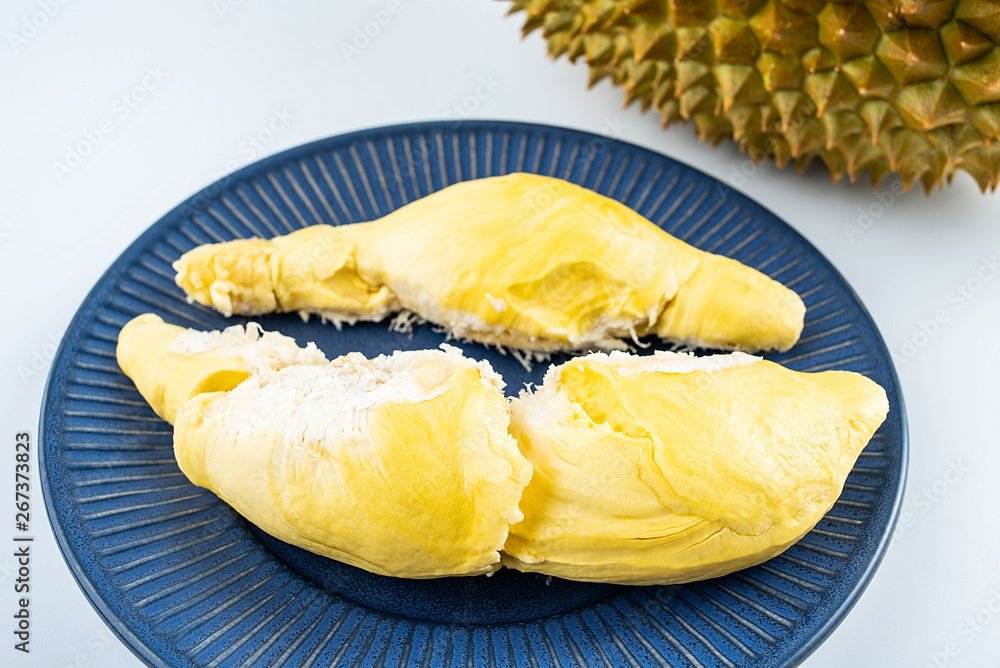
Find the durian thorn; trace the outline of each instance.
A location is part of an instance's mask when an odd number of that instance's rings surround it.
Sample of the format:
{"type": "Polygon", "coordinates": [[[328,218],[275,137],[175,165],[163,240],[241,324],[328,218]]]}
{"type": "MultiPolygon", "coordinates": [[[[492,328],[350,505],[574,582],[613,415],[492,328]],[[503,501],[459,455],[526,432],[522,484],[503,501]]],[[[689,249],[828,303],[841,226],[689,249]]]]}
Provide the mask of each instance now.
{"type": "Polygon", "coordinates": [[[870,173],[869,166],[873,160],[869,160],[864,163],[857,163],[849,165],[848,173],[851,184],[856,183],[858,179],[866,172],[870,173]]]}
{"type": "Polygon", "coordinates": [[[904,193],[909,191],[910,189],[918,179],[917,175],[908,175],[901,172],[897,172],[899,173],[904,193]]]}
{"type": "Polygon", "coordinates": [[[816,155],[815,153],[810,153],[795,159],[795,168],[797,173],[803,173],[808,165],[815,159],[816,155]]]}
{"type": "Polygon", "coordinates": [[[875,37],[889,33],[897,46],[887,65],[871,45],[854,44],[844,53],[805,37],[809,51],[788,55],[796,71],[785,76],[772,61],[758,62],[752,76],[764,75],[764,89],[740,91],[738,70],[755,67],[752,57],[732,59],[716,50],[708,23],[716,16],[750,25],[756,33],[759,14],[768,14],[772,40],[758,33],[758,47],[768,52],[795,22],[785,25],[784,12],[802,12],[804,6],[826,7],[837,0],[741,0],[739,10],[728,11],[729,2],[705,3],[705,11],[692,10],[688,21],[673,15],[671,7],[703,4],[656,0],[509,0],[508,16],[524,10],[525,35],[541,26],[553,57],[587,55],[582,36],[590,43],[588,65],[601,65],[587,77],[590,88],[609,75],[615,85],[624,87],[623,107],[638,103],[642,109],[657,108],[664,128],[681,119],[694,119],[696,136],[714,144],[726,136],[722,128],[743,147],[756,145],[756,126],[783,142],[775,161],[794,159],[797,170],[814,158],[830,154],[833,181],[846,174],[853,183],[867,169],[875,188],[890,171],[897,171],[907,188],[920,181],[927,191],[953,184],[956,171],[969,172],[984,193],[1000,188],[1000,149],[994,140],[1000,138],[1000,85],[995,80],[997,36],[982,36],[985,52],[972,58],[975,40],[966,38],[967,28],[953,28],[952,53],[945,47],[944,60],[919,48],[923,38],[908,35],[907,30],[939,32],[946,28],[926,23],[947,19],[947,25],[964,25],[965,11],[973,23],[987,16],[968,0],[898,0],[865,3],[879,9],[865,9],[877,24],[875,37]],[[947,73],[932,80],[889,80],[897,70],[915,78],[917,67],[947,67],[947,73]],[[731,73],[723,86],[700,70],[731,73]],[[915,89],[902,98],[899,92],[912,86],[926,86],[927,90],[915,89]],[[811,72],[818,75],[808,82],[794,82],[811,72]],[[755,105],[751,115],[741,108],[743,104],[755,105]],[[648,78],[636,64],[649,65],[648,78]],[[826,131],[811,127],[817,118],[826,131]],[[747,2],[761,9],[743,10],[747,2]],[[946,6],[958,5],[953,17],[946,6]],[[855,56],[864,60],[847,67],[855,56]],[[971,62],[986,55],[982,65],[971,62]],[[610,39],[610,50],[601,44],[610,39]]]}
{"type": "Polygon", "coordinates": [[[590,66],[588,69],[588,74],[587,89],[591,89],[604,78],[608,76],[608,73],[606,69],[597,67],[590,66]]]}
{"type": "Polygon", "coordinates": [[[529,13],[527,18],[522,28],[522,36],[526,36],[543,26],[544,22],[544,15],[534,15],[529,13]]]}
{"type": "Polygon", "coordinates": [[[867,169],[869,175],[871,188],[874,192],[875,191],[880,182],[884,179],[884,175],[877,173],[870,165],[867,169]]]}

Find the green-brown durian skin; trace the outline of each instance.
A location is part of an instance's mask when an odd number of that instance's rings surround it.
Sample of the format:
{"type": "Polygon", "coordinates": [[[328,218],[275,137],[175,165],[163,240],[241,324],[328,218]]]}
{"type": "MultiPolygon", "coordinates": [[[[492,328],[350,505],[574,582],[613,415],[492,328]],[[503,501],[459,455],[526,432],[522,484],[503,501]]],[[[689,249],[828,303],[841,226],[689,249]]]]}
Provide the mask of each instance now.
{"type": "Polygon", "coordinates": [[[852,182],[867,170],[874,188],[887,173],[897,172],[906,190],[919,181],[927,192],[950,182],[957,171],[967,171],[983,191],[997,189],[1000,171],[1000,5],[984,0],[859,0],[852,2],[820,0],[512,0],[511,12],[526,11],[524,34],[541,29],[551,56],[586,60],[591,85],[606,77],[624,89],[626,105],[637,101],[643,110],[654,108],[665,126],[680,121],[691,121],[699,138],[714,144],[731,137],[755,160],[772,156],[780,167],[793,162],[799,171],[818,156],[827,166],[835,182],[847,175],[852,182]]]}

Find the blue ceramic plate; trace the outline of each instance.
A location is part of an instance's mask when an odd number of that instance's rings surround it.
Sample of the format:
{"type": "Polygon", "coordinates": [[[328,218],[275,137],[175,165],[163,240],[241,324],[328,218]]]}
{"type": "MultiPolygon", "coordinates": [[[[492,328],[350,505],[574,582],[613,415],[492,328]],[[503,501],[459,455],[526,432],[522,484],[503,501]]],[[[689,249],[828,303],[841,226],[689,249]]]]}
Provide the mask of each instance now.
{"type": "MultiPolygon", "coordinates": [[[[332,665],[505,666],[776,666],[797,664],[829,634],[861,594],[885,551],[901,498],[907,451],[904,405],[889,354],[871,318],[836,270],[802,237],[761,206],[695,170],[642,148],[571,130],[502,122],[407,125],[363,131],[297,147],[240,170],[189,199],[154,224],[115,262],[86,298],[66,334],[49,376],[40,428],[42,485],[53,528],[69,566],[93,605],[135,654],[155,666],[328,666],[332,665]],[[694,246],[736,258],[797,290],[808,307],[804,334],[794,350],[771,358],[798,370],[850,369],[871,377],[887,389],[891,414],[858,461],[835,508],[801,542],[768,563],[721,579],[674,587],[630,587],[578,583],[509,571],[486,577],[412,581],[377,576],[305,552],[260,533],[211,493],[188,483],[171,455],[171,426],[156,417],[115,363],[117,332],[134,315],[151,311],[176,324],[211,330],[234,324],[208,309],[188,303],[173,282],[172,261],[199,244],[253,236],[269,237],[314,224],[346,224],[373,219],[457,181],[523,170],[557,176],[618,199],[694,246]]],[[[356,350],[367,355],[438,346],[444,336],[424,325],[411,337],[389,331],[385,322],[337,329],[291,316],[263,317],[262,326],[317,344],[331,357],[356,350]]],[[[546,364],[528,372],[509,356],[469,343],[465,354],[488,359],[513,388],[541,380],[546,364]]]]}

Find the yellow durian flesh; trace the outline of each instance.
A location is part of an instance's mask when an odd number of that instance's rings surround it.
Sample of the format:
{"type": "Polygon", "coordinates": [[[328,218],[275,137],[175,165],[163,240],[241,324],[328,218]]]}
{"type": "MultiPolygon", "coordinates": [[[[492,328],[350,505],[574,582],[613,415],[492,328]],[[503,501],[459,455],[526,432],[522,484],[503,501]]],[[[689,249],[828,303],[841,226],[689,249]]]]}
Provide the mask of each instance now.
{"type": "Polygon", "coordinates": [[[557,178],[517,173],[458,183],[409,204],[376,221],[338,227],[319,225],[268,241],[242,240],[195,248],[175,263],[177,284],[193,299],[228,314],[279,311],[315,312],[335,321],[378,320],[401,307],[448,328],[456,336],[533,351],[622,348],[621,339],[647,333],[687,344],[747,350],[788,349],[801,334],[804,306],[796,293],[737,261],[702,252],[676,239],[620,202],[557,178]]]}
{"type": "Polygon", "coordinates": [[[532,471],[508,432],[509,417],[501,379],[486,362],[467,360],[458,350],[402,352],[369,360],[355,352],[329,362],[312,343],[300,349],[290,337],[263,331],[254,323],[217,332],[201,332],[164,323],[160,317],[147,313],[128,322],[119,335],[118,362],[159,416],[174,424],[174,451],[180,468],[194,484],[211,489],[251,521],[281,540],[377,573],[417,578],[488,573],[499,567],[499,554],[511,523],[521,519],[517,503],[532,471]]]}
{"type": "Polygon", "coordinates": [[[269,267],[273,246],[272,242],[259,239],[242,239],[219,244],[205,244],[185,253],[174,265],[177,283],[193,301],[215,308],[227,317],[234,315],[253,315],[273,312],[280,308],[274,293],[274,283],[269,267]]]}
{"type": "Polygon", "coordinates": [[[651,331],[661,338],[706,348],[738,349],[752,352],[766,350],[787,351],[796,343],[804,325],[805,305],[797,294],[764,274],[726,257],[704,252],[664,233],[664,242],[668,245],[675,260],[680,288],[672,300],[668,303],[651,331]]]}
{"type": "Polygon", "coordinates": [[[200,246],[184,254],[174,265],[177,283],[193,301],[216,309],[227,316],[302,311],[321,314],[335,321],[379,320],[398,308],[388,288],[370,285],[358,275],[355,265],[355,249],[353,243],[343,235],[340,228],[320,225],[306,228],[271,240],[247,239],[200,246]]]}
{"type": "Polygon", "coordinates": [[[657,228],[626,206],[589,190],[555,178],[520,173],[459,183],[416,201],[372,223],[345,227],[344,232],[357,242],[359,272],[371,282],[389,286],[404,306],[432,321],[444,324],[460,336],[532,350],[579,348],[591,345],[614,347],[628,330],[652,324],[677,289],[672,260],[657,228]]]}
{"type": "Polygon", "coordinates": [[[263,333],[258,325],[233,326],[222,332],[202,332],[168,324],[155,314],[143,314],[131,320],[120,330],[116,351],[118,364],[157,414],[172,424],[180,406],[196,394],[232,389],[248,377],[253,367],[277,368],[291,364],[321,364],[326,362],[325,356],[312,344],[303,349],[298,347],[293,339],[274,332],[263,333]]]}
{"type": "Polygon", "coordinates": [[[520,503],[525,519],[511,528],[504,555],[505,566],[578,580],[630,584],[679,583],[719,576],[775,557],[808,532],[835,503],[853,464],[887,414],[888,404],[883,388],[859,374],[841,371],[803,374],[742,353],[699,358],[660,352],[651,357],[595,354],[550,369],[542,386],[532,393],[525,392],[511,402],[511,430],[535,471],[520,503]]]}
{"type": "Polygon", "coordinates": [[[369,360],[355,352],[322,366],[296,366],[255,374],[232,391],[199,395],[180,408],[175,428],[175,453],[182,471],[196,484],[212,490],[254,524],[282,540],[375,573],[412,578],[489,573],[497,569],[510,524],[521,519],[517,501],[532,472],[508,431],[509,416],[500,380],[486,362],[476,363],[450,351],[408,351],[369,360]]]}

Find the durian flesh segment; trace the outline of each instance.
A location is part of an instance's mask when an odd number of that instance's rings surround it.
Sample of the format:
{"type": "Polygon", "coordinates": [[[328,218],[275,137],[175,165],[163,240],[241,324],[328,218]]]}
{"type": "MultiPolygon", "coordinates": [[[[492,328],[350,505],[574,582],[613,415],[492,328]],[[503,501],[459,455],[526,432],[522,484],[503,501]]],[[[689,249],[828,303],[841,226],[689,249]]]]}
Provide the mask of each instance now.
{"type": "Polygon", "coordinates": [[[514,174],[462,182],[409,204],[377,221],[340,227],[316,226],[270,241],[244,240],[195,248],[176,262],[177,282],[193,299],[227,313],[261,313],[269,310],[318,312],[336,320],[378,319],[402,306],[465,337],[534,351],[623,347],[618,339],[648,332],[684,343],[751,350],[791,348],[801,332],[804,305],[794,292],[741,263],[703,252],[677,240],[623,204],[560,179],[530,174],[514,174]]]}
{"type": "Polygon", "coordinates": [[[519,173],[458,183],[414,202],[373,223],[343,228],[358,246],[358,271],[370,281],[390,287],[404,306],[467,337],[529,349],[556,349],[617,345],[616,339],[634,329],[651,325],[677,289],[672,258],[659,229],[628,207],[594,192],[559,179],[519,173]]]}
{"type": "Polygon", "coordinates": [[[704,252],[665,234],[665,240],[674,258],[680,287],[676,295],[666,306],[652,331],[661,338],[707,348],[740,349],[748,351],[776,350],[787,351],[796,343],[804,325],[805,307],[800,297],[793,291],[767,276],[730,258],[704,252]]]}
{"type": "Polygon", "coordinates": [[[763,562],[784,550],[808,532],[834,504],[857,457],[887,415],[888,402],[881,386],[853,372],[800,373],[742,353],[698,358],[659,352],[652,357],[594,354],[550,369],[541,388],[511,401],[511,430],[535,471],[519,506],[526,518],[512,527],[505,549],[505,566],[579,580],[631,584],[678,583],[714,577],[763,562]]]}
{"type": "Polygon", "coordinates": [[[356,272],[354,246],[337,228],[329,226],[312,226],[271,240],[247,239],[200,246],[184,254],[174,265],[177,283],[194,301],[217,309],[225,315],[255,315],[277,312],[305,311],[327,315],[336,321],[378,320],[398,308],[388,288],[369,285],[356,272]]]}
{"type": "Polygon", "coordinates": [[[177,283],[191,299],[201,304],[215,308],[227,317],[234,315],[251,315],[269,313],[279,309],[275,294],[269,266],[274,243],[258,239],[246,239],[217,244],[205,244],[185,253],[174,265],[177,283]]]}
{"type": "Polygon", "coordinates": [[[355,352],[324,365],[297,366],[257,373],[231,391],[198,395],[180,409],[175,428],[175,453],[182,471],[196,484],[212,490],[253,523],[282,540],[375,573],[413,578],[489,573],[499,567],[499,554],[511,523],[521,520],[517,501],[532,472],[507,430],[509,418],[501,382],[486,362],[474,363],[454,349],[447,351],[408,351],[369,360],[355,352]]]}
{"type": "Polygon", "coordinates": [[[222,332],[201,332],[166,323],[156,314],[143,314],[133,319],[123,327],[119,334],[116,355],[119,366],[135,384],[140,393],[160,417],[173,424],[179,406],[197,394],[232,389],[249,376],[252,369],[261,367],[278,368],[292,364],[325,364],[327,358],[312,344],[300,349],[293,339],[274,332],[264,333],[256,324],[229,327],[222,332]]]}

